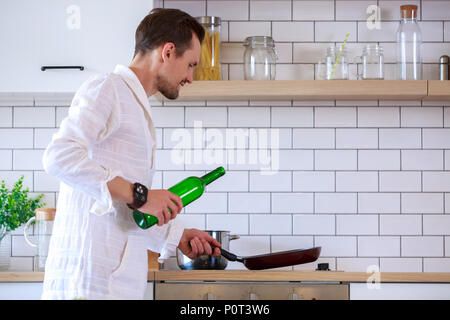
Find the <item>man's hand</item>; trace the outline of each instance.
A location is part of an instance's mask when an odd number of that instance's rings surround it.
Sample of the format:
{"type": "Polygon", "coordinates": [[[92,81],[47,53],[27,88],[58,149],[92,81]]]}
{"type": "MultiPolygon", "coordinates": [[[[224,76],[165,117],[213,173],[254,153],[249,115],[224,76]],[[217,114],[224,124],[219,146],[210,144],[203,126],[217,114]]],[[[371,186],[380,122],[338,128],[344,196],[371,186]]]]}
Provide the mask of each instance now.
{"type": "Polygon", "coordinates": [[[213,253],[211,245],[218,247],[222,247],[220,243],[206,232],[196,229],[185,229],[181,238],[178,248],[187,256],[191,259],[194,259],[199,256],[203,254],[213,255],[214,257],[218,257],[220,254],[220,249],[216,247],[213,253]]]}
{"type": "MultiPolygon", "coordinates": [[[[158,226],[165,224],[176,217],[183,207],[181,198],[168,190],[161,189],[159,190],[148,190],[147,201],[142,207],[138,208],[139,211],[153,215],[158,219],[158,226]]],[[[133,184],[120,177],[116,177],[107,183],[111,196],[115,200],[121,201],[127,203],[133,203],[133,184]]]]}
{"type": "Polygon", "coordinates": [[[161,226],[167,223],[176,217],[178,213],[182,210],[183,206],[182,202],[180,197],[169,191],[162,189],[157,190],[148,190],[147,202],[141,207],[137,209],[144,213],[150,214],[154,216],[158,219],[158,226],[161,226]]]}

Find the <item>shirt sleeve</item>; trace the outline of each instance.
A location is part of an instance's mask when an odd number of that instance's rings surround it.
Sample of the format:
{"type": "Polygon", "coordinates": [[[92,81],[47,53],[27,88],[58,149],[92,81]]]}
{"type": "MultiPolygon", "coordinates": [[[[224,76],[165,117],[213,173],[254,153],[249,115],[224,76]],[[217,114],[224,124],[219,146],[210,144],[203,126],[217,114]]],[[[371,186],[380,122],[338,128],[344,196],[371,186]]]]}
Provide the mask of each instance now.
{"type": "Polygon", "coordinates": [[[114,84],[106,75],[92,78],[83,84],[73,98],[68,115],[62,122],[59,131],[52,138],[43,155],[43,162],[44,170],[49,174],[56,177],[66,184],[75,189],[81,190],[95,199],[91,212],[101,215],[111,211],[113,202],[106,183],[122,173],[103,166],[89,157],[90,148],[94,145],[100,143],[119,127],[120,120],[118,110],[119,104],[114,84]]]}
{"type": "Polygon", "coordinates": [[[160,227],[156,225],[148,229],[149,239],[148,250],[161,253],[158,261],[162,263],[166,259],[176,254],[176,250],[178,246],[182,236],[184,229],[184,225],[179,219],[175,218],[168,223],[160,227]],[[162,241],[160,240],[165,239],[162,241]]]}

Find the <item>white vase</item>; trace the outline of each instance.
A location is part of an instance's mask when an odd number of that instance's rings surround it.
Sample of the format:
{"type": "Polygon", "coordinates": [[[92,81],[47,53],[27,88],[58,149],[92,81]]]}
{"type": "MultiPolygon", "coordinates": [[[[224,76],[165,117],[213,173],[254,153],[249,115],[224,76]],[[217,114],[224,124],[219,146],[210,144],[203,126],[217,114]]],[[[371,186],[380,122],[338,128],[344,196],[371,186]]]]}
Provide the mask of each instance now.
{"type": "Polygon", "coordinates": [[[11,235],[0,227],[0,271],[6,271],[8,270],[10,266],[11,248],[11,235]]]}

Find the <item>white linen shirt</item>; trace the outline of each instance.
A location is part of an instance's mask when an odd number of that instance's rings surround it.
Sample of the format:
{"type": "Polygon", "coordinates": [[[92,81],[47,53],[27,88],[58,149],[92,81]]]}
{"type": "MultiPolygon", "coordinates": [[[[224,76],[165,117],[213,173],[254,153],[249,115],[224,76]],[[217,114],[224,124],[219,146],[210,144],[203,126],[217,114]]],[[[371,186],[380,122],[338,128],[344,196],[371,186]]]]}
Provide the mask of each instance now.
{"type": "Polygon", "coordinates": [[[137,182],[146,185],[150,190],[154,171],[154,155],[156,148],[156,139],[148,98],[139,80],[132,70],[122,65],[117,65],[113,73],[94,76],[83,83],[73,98],[68,115],[62,122],[59,131],[54,135],[43,156],[44,169],[49,174],[57,177],[61,182],[54,223],[45,270],[42,299],[142,299],[146,290],[148,268],[147,249],[161,253],[160,261],[174,255],[184,229],[179,220],[175,219],[161,227],[156,225],[146,230],[140,229],[133,219],[131,210],[123,203],[112,200],[106,183],[118,175],[132,183],[137,182]]]}

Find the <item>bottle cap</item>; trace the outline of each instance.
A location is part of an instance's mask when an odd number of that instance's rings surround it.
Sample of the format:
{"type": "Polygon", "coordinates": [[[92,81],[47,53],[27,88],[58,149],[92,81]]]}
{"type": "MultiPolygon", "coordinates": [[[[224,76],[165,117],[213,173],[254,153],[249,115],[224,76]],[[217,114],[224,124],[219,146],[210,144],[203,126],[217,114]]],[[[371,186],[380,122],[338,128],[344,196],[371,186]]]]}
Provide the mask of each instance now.
{"type": "Polygon", "coordinates": [[[444,55],[440,57],[439,63],[442,64],[449,64],[450,59],[449,56],[445,55],[444,55]]]}
{"type": "Polygon", "coordinates": [[[221,18],[216,16],[200,16],[195,19],[201,24],[208,27],[211,26],[216,26],[216,27],[221,25],[221,18]]]}
{"type": "Polygon", "coordinates": [[[400,8],[401,13],[401,17],[402,19],[406,18],[410,19],[413,18],[417,18],[417,14],[418,6],[416,5],[401,5],[400,8]]]}

